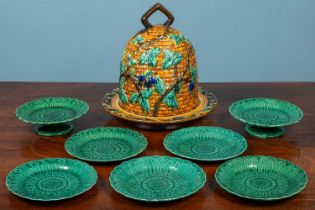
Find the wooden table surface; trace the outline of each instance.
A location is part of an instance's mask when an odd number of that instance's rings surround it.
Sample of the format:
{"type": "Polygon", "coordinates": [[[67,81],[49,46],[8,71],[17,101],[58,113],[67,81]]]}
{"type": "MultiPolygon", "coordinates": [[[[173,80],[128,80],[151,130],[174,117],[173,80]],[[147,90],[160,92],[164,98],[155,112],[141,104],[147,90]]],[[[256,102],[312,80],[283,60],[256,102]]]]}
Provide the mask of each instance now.
{"type": "MultiPolygon", "coordinates": [[[[96,185],[89,191],[79,196],[66,200],[54,202],[35,202],[19,198],[8,191],[5,185],[5,178],[9,171],[20,164],[36,159],[56,157],[72,157],[64,151],[64,143],[71,134],[59,137],[45,137],[39,136],[32,132],[33,126],[19,121],[15,116],[15,109],[24,102],[42,97],[59,96],[74,97],[88,102],[91,110],[84,116],[74,122],[74,133],[84,129],[103,126],[110,126],[129,127],[129,126],[104,112],[101,101],[103,95],[117,86],[116,84],[88,83],[19,83],[1,82],[0,87],[0,129],[1,133],[0,154],[1,165],[0,172],[1,181],[0,196],[0,209],[70,209],[74,210],[83,209],[210,209],[277,209],[281,208],[292,209],[315,209],[315,83],[221,83],[201,84],[201,86],[214,93],[220,102],[217,108],[212,114],[193,123],[192,126],[203,125],[220,126],[234,130],[244,136],[248,142],[248,150],[242,155],[269,155],[290,160],[304,169],[309,176],[308,185],[301,193],[289,199],[273,202],[256,202],[236,197],[222,190],[215,181],[214,176],[215,171],[221,162],[209,163],[197,163],[203,168],[207,175],[207,182],[201,191],[187,198],[175,201],[162,203],[148,203],[131,200],[122,196],[114,191],[109,184],[109,174],[118,163],[102,164],[92,164],[98,172],[99,178],[96,185]],[[228,106],[234,101],[249,97],[273,97],[289,101],[301,107],[304,112],[304,118],[300,123],[288,127],[285,135],[279,138],[263,140],[251,137],[244,132],[244,124],[232,118],[228,112],[228,106]]],[[[134,128],[146,136],[149,142],[148,149],[138,156],[153,155],[172,155],[163,148],[163,138],[171,131],[155,131],[143,130],[134,128]]]]}

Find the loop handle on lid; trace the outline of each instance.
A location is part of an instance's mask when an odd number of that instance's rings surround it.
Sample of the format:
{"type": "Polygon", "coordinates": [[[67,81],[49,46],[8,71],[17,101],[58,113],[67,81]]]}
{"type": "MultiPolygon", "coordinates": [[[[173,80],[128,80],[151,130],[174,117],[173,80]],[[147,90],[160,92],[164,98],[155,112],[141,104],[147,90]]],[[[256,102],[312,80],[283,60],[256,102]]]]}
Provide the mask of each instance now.
{"type": "Polygon", "coordinates": [[[148,18],[154,13],[158,10],[162,12],[162,13],[168,17],[168,19],[163,25],[167,27],[168,28],[173,22],[175,18],[174,17],[162,4],[158,3],[154,5],[142,16],[141,21],[143,25],[144,25],[146,29],[148,29],[153,26],[149,23],[148,18]]]}

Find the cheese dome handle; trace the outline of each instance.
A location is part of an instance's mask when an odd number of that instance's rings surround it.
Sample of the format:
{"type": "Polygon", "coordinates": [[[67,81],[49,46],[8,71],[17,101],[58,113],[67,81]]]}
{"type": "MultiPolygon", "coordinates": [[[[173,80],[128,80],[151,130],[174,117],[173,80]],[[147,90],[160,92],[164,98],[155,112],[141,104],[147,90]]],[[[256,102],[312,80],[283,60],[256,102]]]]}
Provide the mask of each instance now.
{"type": "Polygon", "coordinates": [[[174,17],[162,4],[158,3],[154,5],[142,16],[141,21],[142,23],[145,27],[147,29],[153,26],[148,22],[148,20],[150,16],[158,10],[162,12],[163,14],[167,16],[168,19],[163,25],[167,27],[168,28],[173,22],[175,18],[174,17]]]}

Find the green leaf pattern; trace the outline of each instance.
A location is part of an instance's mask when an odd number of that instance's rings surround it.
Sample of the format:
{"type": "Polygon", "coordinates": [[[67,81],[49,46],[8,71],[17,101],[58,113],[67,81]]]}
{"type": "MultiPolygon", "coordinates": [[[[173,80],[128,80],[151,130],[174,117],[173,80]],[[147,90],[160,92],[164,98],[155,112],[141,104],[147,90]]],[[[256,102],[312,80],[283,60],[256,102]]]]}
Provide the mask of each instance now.
{"type": "MultiPolygon", "coordinates": [[[[131,57],[130,53],[128,53],[127,58],[126,66],[123,62],[125,58],[125,54],[123,55],[120,65],[120,69],[122,74],[123,74],[128,70],[130,66],[132,66],[136,64],[136,60],[131,57]]],[[[132,70],[134,71],[129,73],[132,74],[133,74],[135,70],[133,69],[132,70]]]]}
{"type": "MultiPolygon", "coordinates": [[[[173,90],[167,94],[163,100],[163,101],[168,107],[177,108],[178,108],[178,103],[176,97],[176,96],[180,90],[182,83],[181,81],[179,84],[175,86],[173,90]]],[[[155,85],[155,90],[159,95],[163,95],[165,93],[166,89],[166,87],[163,80],[160,77],[156,77],[157,81],[155,85]]]]}
{"type": "Polygon", "coordinates": [[[154,74],[155,73],[151,70],[148,70],[144,72],[145,77],[148,78],[152,77],[154,74]]]}
{"type": "Polygon", "coordinates": [[[177,45],[184,41],[185,41],[185,39],[183,35],[182,34],[176,35],[178,34],[171,34],[170,33],[169,38],[174,40],[174,41],[177,45]]]}
{"type": "Polygon", "coordinates": [[[134,58],[133,60],[130,54],[128,54],[127,57],[127,68],[131,66],[136,64],[136,60],[134,58]]]}
{"type": "Polygon", "coordinates": [[[192,81],[195,83],[198,81],[196,81],[197,79],[197,68],[192,65],[190,65],[190,72],[192,81]]]}
{"type": "Polygon", "coordinates": [[[156,58],[159,54],[161,50],[159,49],[161,48],[154,48],[150,50],[149,50],[141,55],[139,59],[139,63],[143,65],[145,64],[149,64],[147,65],[151,66],[155,67],[157,64],[157,60],[156,58]]]}
{"type": "Polygon", "coordinates": [[[144,98],[138,98],[139,102],[141,106],[144,111],[149,112],[150,111],[150,107],[149,100],[144,98]]]}
{"type": "Polygon", "coordinates": [[[120,67],[121,73],[125,73],[126,72],[126,68],[122,61],[121,60],[120,67]]]}
{"type": "MultiPolygon", "coordinates": [[[[150,106],[149,99],[153,93],[154,89],[161,97],[165,93],[166,89],[166,86],[163,80],[158,76],[156,78],[155,88],[146,88],[141,90],[141,94],[137,93],[132,94],[129,99],[130,103],[139,103],[144,111],[149,112],[150,110],[150,106]]],[[[160,48],[153,48],[142,54],[139,59],[139,64],[143,65],[147,64],[148,66],[157,67],[157,61],[156,57],[160,54],[161,50],[160,48]]],[[[167,48],[164,52],[164,58],[162,64],[162,69],[167,69],[180,63],[183,58],[181,53],[169,51],[167,48]]],[[[175,86],[173,90],[166,95],[163,101],[168,107],[174,108],[178,108],[178,103],[176,97],[181,88],[182,82],[175,86]]],[[[127,62],[125,66],[121,61],[121,72],[124,73],[129,67],[134,65],[137,63],[135,59],[132,58],[130,54],[127,54],[127,62]]],[[[120,100],[125,103],[128,103],[128,98],[124,92],[123,87],[125,83],[125,78],[121,77],[119,88],[120,94],[120,100]]],[[[181,34],[172,34],[168,36],[178,45],[182,42],[189,42],[186,37],[181,34]]],[[[197,70],[194,66],[190,65],[190,73],[193,81],[196,81],[197,74],[197,70]]],[[[144,38],[138,35],[134,38],[133,43],[136,44],[143,42],[144,38]]],[[[153,70],[147,70],[144,74],[146,78],[150,78],[153,74],[153,70]]],[[[135,70],[131,69],[131,74],[134,74],[135,70]]]]}
{"type": "Polygon", "coordinates": [[[174,41],[177,45],[181,43],[181,42],[185,42],[191,44],[189,40],[188,40],[186,36],[184,36],[181,34],[170,34],[169,37],[170,39],[174,40],[174,41]]]}
{"type": "MultiPolygon", "coordinates": [[[[150,98],[153,93],[153,88],[146,88],[141,91],[141,96],[137,93],[133,93],[130,98],[130,102],[133,103],[139,103],[144,111],[149,112],[150,110],[150,104],[148,99],[150,98]]],[[[180,90],[182,85],[181,81],[179,84],[175,86],[173,90],[167,94],[163,100],[164,103],[169,107],[173,108],[178,108],[178,103],[176,97],[180,90]]],[[[163,95],[166,91],[166,87],[164,82],[159,76],[155,78],[157,79],[157,81],[155,85],[155,90],[159,95],[163,95]]]]}
{"type": "Polygon", "coordinates": [[[135,103],[137,100],[139,94],[137,93],[133,93],[130,98],[130,102],[133,103],[135,103]]]}
{"type": "Polygon", "coordinates": [[[163,95],[166,90],[166,88],[163,80],[158,76],[157,78],[156,76],[157,83],[156,81],[155,88],[156,92],[160,95],[163,95]]]}
{"type": "Polygon", "coordinates": [[[162,69],[166,69],[176,65],[180,63],[182,60],[182,54],[177,52],[173,52],[167,49],[164,52],[164,59],[162,65],[162,69]]]}
{"type": "Polygon", "coordinates": [[[134,38],[133,43],[136,44],[140,43],[144,41],[144,38],[140,35],[138,35],[134,38]]]}
{"type": "Polygon", "coordinates": [[[142,97],[146,99],[150,98],[153,92],[153,89],[151,88],[149,89],[144,89],[141,91],[142,97]]]}
{"type": "Polygon", "coordinates": [[[128,103],[128,98],[124,91],[123,87],[125,83],[125,79],[126,78],[122,77],[119,84],[119,88],[120,94],[119,93],[120,99],[120,101],[124,103],[128,103]]]}
{"type": "Polygon", "coordinates": [[[138,93],[133,93],[130,98],[130,102],[133,103],[134,103],[138,102],[143,110],[147,112],[151,111],[150,110],[150,104],[148,99],[150,98],[153,92],[153,89],[151,88],[146,88],[141,91],[141,93],[140,97],[138,93]]]}
{"type": "Polygon", "coordinates": [[[165,96],[164,100],[163,100],[166,104],[169,107],[174,108],[178,108],[178,103],[176,97],[177,93],[175,91],[175,89],[173,90],[165,96]]]}

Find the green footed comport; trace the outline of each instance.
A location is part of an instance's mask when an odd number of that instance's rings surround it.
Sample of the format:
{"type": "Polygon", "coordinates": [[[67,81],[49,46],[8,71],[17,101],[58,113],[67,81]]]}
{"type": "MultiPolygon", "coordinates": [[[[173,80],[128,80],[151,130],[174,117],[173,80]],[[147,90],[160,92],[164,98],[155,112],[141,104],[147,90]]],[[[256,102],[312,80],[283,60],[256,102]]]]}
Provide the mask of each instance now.
{"type": "Polygon", "coordinates": [[[83,101],[76,99],[68,97],[51,97],[47,98],[42,98],[35,100],[27,102],[22,105],[16,109],[16,116],[21,120],[27,123],[36,124],[35,131],[38,135],[48,136],[54,136],[63,135],[69,133],[73,129],[73,125],[71,122],[76,119],[87,113],[89,107],[87,103],[83,101]]]}
{"type": "Polygon", "coordinates": [[[231,130],[219,127],[207,126],[196,126],[194,127],[190,127],[177,130],[172,132],[166,136],[163,143],[165,148],[172,153],[178,156],[194,160],[205,161],[218,161],[227,159],[235,157],[241,154],[245,151],[247,147],[247,143],[245,138],[239,134],[231,130]]]}
{"type": "Polygon", "coordinates": [[[94,128],[81,131],[71,136],[65,143],[65,148],[68,153],[73,156],[83,160],[97,162],[107,162],[123,160],[137,155],[144,151],[147,146],[147,141],[144,135],[136,131],[129,129],[125,128],[111,127],[100,127],[98,128],[94,128]]]}
{"type": "Polygon", "coordinates": [[[247,123],[245,129],[250,135],[255,136],[259,138],[271,138],[280,136],[284,134],[285,130],[282,126],[287,126],[298,122],[302,119],[303,115],[303,111],[297,106],[291,103],[284,101],[276,99],[268,98],[248,98],[250,99],[245,99],[234,102],[229,108],[230,114],[235,118],[243,122],[247,123]]]}
{"type": "Polygon", "coordinates": [[[97,180],[97,173],[94,168],[86,163],[76,160],[64,158],[50,158],[48,159],[44,159],[28,162],[17,167],[8,174],[6,181],[7,188],[14,194],[20,197],[32,200],[43,201],[55,201],[70,198],[76,196],[85,192],[94,186],[97,180]]]}
{"type": "Polygon", "coordinates": [[[186,197],[200,190],[204,185],[206,181],[206,174],[199,166],[189,161],[178,158],[165,156],[144,156],[146,157],[137,158],[126,161],[114,168],[109,177],[110,183],[114,190],[123,195],[129,198],[137,200],[153,202],[174,200],[186,197]]]}
{"type": "Polygon", "coordinates": [[[231,193],[238,196],[249,199],[267,201],[274,200],[278,200],[290,197],[302,191],[306,186],[308,179],[306,172],[302,169],[289,161],[269,156],[246,156],[240,157],[228,161],[219,166],[216,171],[215,176],[216,181],[222,188],[231,193]]]}

